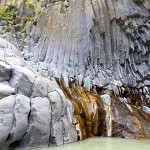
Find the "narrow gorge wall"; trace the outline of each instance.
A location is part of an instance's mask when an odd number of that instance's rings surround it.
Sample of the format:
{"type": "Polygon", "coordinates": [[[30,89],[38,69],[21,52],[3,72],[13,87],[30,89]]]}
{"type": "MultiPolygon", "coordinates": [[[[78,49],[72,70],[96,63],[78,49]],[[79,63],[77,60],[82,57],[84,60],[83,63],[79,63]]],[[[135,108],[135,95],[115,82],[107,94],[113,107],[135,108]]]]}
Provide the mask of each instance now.
{"type": "MultiPolygon", "coordinates": [[[[124,0],[115,1],[109,0],[104,1],[102,0],[70,0],[67,2],[57,0],[53,1],[41,1],[37,2],[29,0],[31,1],[25,1],[26,6],[17,6],[18,10],[17,13],[20,17],[25,19],[26,23],[24,27],[25,35],[21,36],[18,35],[21,31],[17,30],[14,34],[17,32],[18,39],[25,36],[27,39],[15,43],[23,52],[24,57],[29,60],[36,69],[41,72],[44,69],[38,64],[45,63],[48,67],[44,76],[51,76],[64,79],[66,86],[68,86],[70,78],[76,78],[76,82],[80,85],[83,83],[87,90],[90,90],[94,84],[102,88],[115,80],[119,81],[124,86],[132,87],[140,90],[140,92],[149,93],[149,66],[150,62],[149,45],[149,13],[150,5],[148,0],[140,1],[136,1],[132,0],[128,1],[124,0]],[[34,14],[30,17],[28,13],[34,14]],[[30,9],[34,7],[34,10],[30,9]]],[[[7,36],[7,29],[4,37],[11,41],[15,38],[7,36]]],[[[22,19],[19,20],[22,22],[17,22],[12,26],[16,26],[17,23],[23,23],[22,19]]],[[[6,5],[8,2],[4,0],[1,3],[6,5]]],[[[13,1],[17,3],[24,1],[13,1]]]]}
{"type": "Polygon", "coordinates": [[[150,0],[49,0],[37,0],[17,0],[11,1],[1,0],[0,3],[0,103],[0,134],[0,149],[19,148],[23,148],[59,145],[85,139],[94,136],[107,136],[129,138],[150,138],[150,36],[150,0]]]}
{"type": "Polygon", "coordinates": [[[149,1],[146,0],[142,1],[137,1],[129,0],[131,1],[121,0],[117,1],[105,0],[107,1],[99,0],[75,0],[77,1],[70,0],[69,3],[56,2],[51,4],[37,19],[37,25],[31,25],[29,34],[27,42],[29,42],[31,51],[33,54],[33,59],[31,58],[35,63],[40,62],[44,62],[48,64],[48,75],[59,78],[63,77],[67,87],[68,85],[68,81],[70,77],[76,78],[78,84],[84,83],[83,84],[89,91],[93,85],[97,85],[101,87],[105,86],[114,80],[121,82],[123,86],[129,86],[135,88],[141,89],[142,92],[147,93],[149,90],[149,67],[150,63],[149,44],[150,37],[149,36],[149,1]]]}

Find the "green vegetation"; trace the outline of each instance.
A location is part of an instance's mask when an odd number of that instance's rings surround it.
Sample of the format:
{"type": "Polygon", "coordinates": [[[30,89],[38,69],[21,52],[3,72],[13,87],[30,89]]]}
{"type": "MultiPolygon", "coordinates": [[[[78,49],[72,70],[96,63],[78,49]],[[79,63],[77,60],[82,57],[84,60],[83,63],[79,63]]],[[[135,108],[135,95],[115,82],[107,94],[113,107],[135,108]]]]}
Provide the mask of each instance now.
{"type": "Polygon", "coordinates": [[[21,31],[21,33],[26,33],[26,28],[23,28],[21,31]]]}
{"type": "MultiPolygon", "coordinates": [[[[8,23],[11,27],[10,30],[13,29],[18,32],[22,33],[26,33],[27,32],[25,26],[26,28],[26,22],[33,21],[34,21],[34,17],[36,13],[37,14],[41,13],[41,7],[39,6],[35,7],[37,6],[33,3],[27,2],[24,3],[24,6],[28,9],[25,9],[22,16],[19,16],[20,12],[19,14],[20,11],[16,4],[17,3],[11,2],[6,6],[2,7],[0,7],[0,19],[2,22],[2,26],[8,25],[8,23]],[[22,20],[23,24],[21,22],[22,20]]],[[[36,25],[36,22],[33,23],[36,25]]]]}
{"type": "Polygon", "coordinates": [[[10,16],[15,17],[17,16],[17,13],[14,11],[13,11],[9,13],[10,16]]]}
{"type": "Polygon", "coordinates": [[[34,17],[32,16],[28,16],[24,17],[24,20],[27,21],[33,21],[34,19],[34,17]]]}
{"type": "Polygon", "coordinates": [[[0,8],[0,19],[2,19],[6,17],[8,8],[7,6],[0,8]]]}
{"type": "MultiPolygon", "coordinates": [[[[31,9],[33,9],[35,12],[37,14],[41,12],[41,8],[37,7],[35,7],[35,5],[33,3],[25,2],[25,5],[31,9]]],[[[38,0],[38,2],[39,2],[39,1],[38,0]]]]}
{"type": "Polygon", "coordinates": [[[36,9],[35,7],[35,12],[36,14],[40,14],[41,12],[41,8],[37,7],[36,9]]]}
{"type": "Polygon", "coordinates": [[[11,20],[17,16],[17,15],[16,11],[10,10],[9,8],[11,7],[7,6],[3,6],[5,7],[1,7],[0,10],[0,19],[3,20],[8,20],[6,21],[11,20]]]}
{"type": "Polygon", "coordinates": [[[8,5],[11,7],[16,7],[16,4],[13,2],[12,2],[8,5]]]}
{"type": "Polygon", "coordinates": [[[27,2],[25,2],[25,5],[32,9],[35,9],[35,5],[31,3],[27,2]]]}
{"type": "Polygon", "coordinates": [[[63,3],[61,4],[60,13],[65,13],[65,7],[63,3]]]}

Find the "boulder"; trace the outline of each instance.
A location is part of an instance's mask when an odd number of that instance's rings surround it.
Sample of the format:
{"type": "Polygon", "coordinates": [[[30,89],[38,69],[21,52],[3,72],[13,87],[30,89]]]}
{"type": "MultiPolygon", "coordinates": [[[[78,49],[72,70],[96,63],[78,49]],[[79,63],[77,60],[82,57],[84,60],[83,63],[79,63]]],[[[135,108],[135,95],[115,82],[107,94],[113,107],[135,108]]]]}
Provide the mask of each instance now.
{"type": "Polygon", "coordinates": [[[28,68],[27,67],[23,67],[16,65],[15,65],[11,68],[13,68],[12,75],[9,81],[9,84],[16,89],[17,92],[29,97],[31,96],[32,88],[35,78],[35,76],[33,72],[28,68]]]}
{"type": "Polygon", "coordinates": [[[8,81],[10,78],[12,69],[11,68],[11,67],[4,62],[0,61],[0,81],[8,81]]]}
{"type": "Polygon", "coordinates": [[[7,96],[15,93],[15,88],[13,88],[10,86],[9,85],[7,82],[5,83],[0,83],[0,95],[5,96],[7,96]]]}
{"type": "Polygon", "coordinates": [[[53,145],[62,145],[63,143],[63,124],[61,120],[59,121],[58,121],[52,126],[51,131],[50,144],[53,145]]]}
{"type": "Polygon", "coordinates": [[[51,105],[52,112],[51,117],[52,115],[52,126],[58,121],[60,120],[62,115],[63,115],[63,108],[64,106],[61,98],[57,91],[53,91],[55,92],[50,92],[48,95],[49,100],[51,105]]]}
{"type": "Polygon", "coordinates": [[[27,133],[25,134],[23,138],[18,145],[18,147],[22,147],[20,148],[27,147],[35,147],[48,146],[49,144],[50,133],[51,123],[51,107],[48,98],[36,97],[31,99],[31,110],[29,118],[28,129],[27,133]]]}
{"type": "Polygon", "coordinates": [[[111,97],[107,94],[105,94],[101,96],[102,100],[109,106],[111,105],[112,101],[111,97]]]}
{"type": "Polygon", "coordinates": [[[15,143],[16,141],[20,141],[23,137],[24,135],[27,131],[28,121],[28,117],[30,110],[30,99],[24,96],[24,95],[19,94],[15,96],[15,104],[13,108],[13,121],[12,128],[9,134],[9,137],[6,142],[4,146],[6,148],[8,148],[11,143],[11,147],[15,147],[15,143]]]}
{"type": "Polygon", "coordinates": [[[64,144],[67,143],[71,143],[77,141],[77,133],[72,124],[71,122],[70,124],[70,122],[65,115],[63,118],[62,116],[62,120],[61,118],[63,125],[63,138],[64,144]]]}
{"type": "Polygon", "coordinates": [[[33,90],[32,95],[32,97],[46,97],[48,93],[48,88],[46,79],[41,76],[37,77],[36,76],[35,82],[34,82],[32,90],[33,90]]]}
{"type": "Polygon", "coordinates": [[[9,134],[13,127],[14,119],[13,113],[13,109],[15,104],[15,96],[9,96],[7,97],[6,97],[0,100],[0,149],[4,148],[4,146],[6,142],[9,138],[9,134]]]}
{"type": "Polygon", "coordinates": [[[143,106],[143,111],[149,114],[150,114],[150,108],[146,106],[143,106]]]}
{"type": "Polygon", "coordinates": [[[17,48],[9,42],[1,38],[0,39],[0,48],[8,48],[12,50],[16,53],[18,52],[17,48]]]}

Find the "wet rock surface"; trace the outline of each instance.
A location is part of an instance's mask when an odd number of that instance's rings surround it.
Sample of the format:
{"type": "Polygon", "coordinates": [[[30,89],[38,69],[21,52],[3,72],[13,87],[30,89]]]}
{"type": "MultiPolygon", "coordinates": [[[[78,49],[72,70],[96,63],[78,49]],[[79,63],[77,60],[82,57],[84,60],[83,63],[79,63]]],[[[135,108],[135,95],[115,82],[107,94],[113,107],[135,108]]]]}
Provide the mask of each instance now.
{"type": "MultiPolygon", "coordinates": [[[[78,134],[78,139],[83,139],[88,137],[97,136],[119,137],[126,138],[150,138],[150,120],[149,107],[142,106],[129,103],[134,96],[130,92],[129,97],[125,98],[124,95],[117,95],[111,91],[108,93],[103,94],[103,92],[97,91],[91,91],[89,92],[82,87],[75,85],[73,87],[73,84],[68,88],[64,86],[63,82],[59,81],[58,83],[68,99],[70,100],[73,105],[75,109],[74,114],[74,124],[78,134]]],[[[138,101],[142,101],[143,97],[141,94],[141,98],[138,98],[138,101]]],[[[140,94],[139,92],[137,95],[140,94]]]]}

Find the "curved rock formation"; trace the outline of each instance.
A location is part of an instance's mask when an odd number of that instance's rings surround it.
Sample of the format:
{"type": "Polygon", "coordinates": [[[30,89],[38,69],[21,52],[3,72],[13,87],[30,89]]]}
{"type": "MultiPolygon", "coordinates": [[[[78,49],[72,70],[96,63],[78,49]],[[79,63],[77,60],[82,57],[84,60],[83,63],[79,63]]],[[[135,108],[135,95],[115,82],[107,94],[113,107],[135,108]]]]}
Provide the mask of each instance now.
{"type": "Polygon", "coordinates": [[[2,38],[0,38],[0,133],[3,133],[0,137],[0,149],[19,148],[27,148],[45,146],[59,145],[72,142],[94,136],[107,136],[129,138],[150,138],[150,44],[150,19],[150,0],[89,0],[49,0],[45,1],[41,0],[35,2],[34,0],[15,0],[11,3],[5,0],[0,1],[0,2],[0,33],[2,38]],[[10,43],[3,39],[9,39],[10,43]]]}
{"type": "MultiPolygon", "coordinates": [[[[4,47],[6,48],[0,48],[0,81],[1,79],[0,88],[0,130],[1,134],[0,139],[0,149],[17,148],[21,148],[36,147],[54,145],[59,145],[72,142],[77,141],[77,134],[75,129],[72,123],[74,110],[73,105],[67,99],[62,92],[54,79],[45,78],[39,75],[36,71],[26,64],[24,60],[15,55],[11,49],[4,47]]],[[[11,43],[7,43],[8,45],[11,43]]]]}

